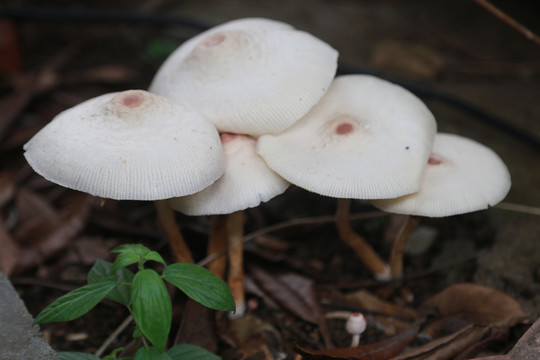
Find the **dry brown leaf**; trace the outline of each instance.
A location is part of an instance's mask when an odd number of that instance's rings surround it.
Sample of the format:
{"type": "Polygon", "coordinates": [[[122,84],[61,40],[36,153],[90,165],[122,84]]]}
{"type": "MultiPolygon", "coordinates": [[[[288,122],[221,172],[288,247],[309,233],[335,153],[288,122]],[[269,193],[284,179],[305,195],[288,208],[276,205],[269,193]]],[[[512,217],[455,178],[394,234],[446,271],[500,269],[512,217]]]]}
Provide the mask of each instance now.
{"type": "Polygon", "coordinates": [[[360,290],[346,295],[342,298],[347,304],[366,312],[373,313],[376,320],[388,327],[394,328],[398,331],[404,330],[410,325],[410,321],[406,321],[402,319],[416,319],[418,316],[418,312],[411,308],[397,305],[382,299],[365,290],[360,290]],[[384,314],[384,316],[380,316],[376,314],[384,314]]]}
{"type": "Polygon", "coordinates": [[[0,22],[0,52],[2,55],[0,58],[0,74],[8,74],[18,72],[22,66],[19,40],[17,34],[15,21],[7,19],[2,19],[0,22]]]}
{"type": "Polygon", "coordinates": [[[17,262],[20,255],[20,250],[17,245],[6,230],[3,222],[0,217],[0,271],[9,276],[12,272],[17,262]]]}
{"type": "Polygon", "coordinates": [[[536,321],[519,340],[513,348],[505,355],[501,355],[486,357],[471,359],[472,360],[517,360],[538,359],[540,356],[540,319],[537,319],[536,321]]]}
{"type": "Polygon", "coordinates": [[[187,343],[200,346],[212,352],[215,352],[217,348],[217,336],[215,316],[215,311],[206,307],[195,301],[188,299],[182,315],[182,321],[179,330],[176,335],[174,344],[187,343]]]}
{"type": "Polygon", "coordinates": [[[37,194],[21,188],[17,194],[16,201],[16,206],[18,218],[20,224],[15,231],[14,235],[18,242],[22,244],[35,242],[40,240],[44,235],[52,232],[60,223],[60,218],[53,206],[44,198],[37,194]]]}
{"type": "Polygon", "coordinates": [[[92,197],[86,194],[78,193],[74,193],[71,197],[69,202],[62,210],[60,214],[60,223],[49,233],[44,235],[36,242],[32,246],[22,251],[15,271],[19,273],[36,266],[58,252],[66,248],[72,239],[83,229],[86,224],[92,201],[92,197]]]}
{"type": "Polygon", "coordinates": [[[281,336],[277,330],[268,323],[252,315],[247,315],[230,321],[227,332],[233,338],[235,345],[234,359],[243,360],[272,360],[283,359],[286,354],[285,348],[281,336]]]}
{"type": "Polygon", "coordinates": [[[441,360],[474,354],[491,341],[500,339],[501,334],[505,334],[505,329],[525,320],[528,316],[514,299],[499,290],[475,284],[454,284],[422,303],[421,309],[434,309],[443,317],[432,323],[425,331],[432,334],[436,339],[429,343],[394,358],[391,360],[411,360],[415,359],[430,360],[441,360]],[[444,336],[436,334],[443,332],[447,334],[446,329],[453,329],[453,333],[444,336]],[[457,329],[453,324],[457,324],[461,328],[457,329]]]}
{"type": "Polygon", "coordinates": [[[321,334],[327,347],[331,347],[331,337],[327,326],[326,319],[322,310],[315,288],[314,282],[310,279],[292,272],[285,272],[277,271],[270,273],[258,266],[250,263],[249,272],[253,279],[275,300],[284,308],[305,321],[318,325],[321,334]]]}
{"type": "Polygon", "coordinates": [[[12,199],[15,191],[15,174],[11,172],[2,172],[0,175],[0,207],[4,206],[8,202],[12,199]]]}
{"type": "Polygon", "coordinates": [[[423,315],[416,320],[412,325],[405,330],[393,336],[378,342],[359,346],[352,348],[343,348],[320,350],[312,350],[299,347],[295,344],[295,350],[307,359],[344,359],[381,360],[389,359],[400,353],[411,341],[415,339],[422,325],[427,320],[427,315],[423,315]]]}
{"type": "Polygon", "coordinates": [[[319,320],[313,308],[314,301],[309,299],[315,295],[311,290],[313,287],[313,283],[310,279],[294,274],[287,277],[277,272],[270,273],[261,267],[249,263],[248,269],[251,276],[261,287],[283,307],[298,317],[308,322],[318,325],[319,320]]]}
{"type": "Polygon", "coordinates": [[[476,284],[466,283],[461,283],[450,286],[444,290],[428,299],[422,304],[422,308],[427,309],[436,309],[443,316],[451,316],[460,317],[480,326],[494,326],[511,327],[521,322],[528,320],[529,316],[521,307],[519,303],[511,297],[500,290],[476,284]]]}

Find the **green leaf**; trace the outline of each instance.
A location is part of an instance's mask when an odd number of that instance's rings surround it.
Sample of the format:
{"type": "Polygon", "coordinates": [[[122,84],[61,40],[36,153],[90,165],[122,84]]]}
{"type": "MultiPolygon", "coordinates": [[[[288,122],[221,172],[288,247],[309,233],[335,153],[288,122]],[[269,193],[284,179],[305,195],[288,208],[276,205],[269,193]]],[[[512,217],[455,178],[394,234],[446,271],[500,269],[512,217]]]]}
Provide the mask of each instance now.
{"type": "Polygon", "coordinates": [[[166,265],[165,261],[164,260],[159,253],[158,253],[154,251],[149,251],[145,256],[145,260],[148,261],[152,260],[153,261],[166,265]]]}
{"type": "Polygon", "coordinates": [[[125,348],[124,347],[120,347],[115,349],[108,355],[102,358],[104,359],[101,360],[115,360],[126,359],[125,357],[119,358],[117,358],[117,354],[125,350],[125,348]]]}
{"type": "Polygon", "coordinates": [[[99,357],[95,356],[96,355],[86,353],[78,352],[58,352],[59,360],[99,360],[99,357]]]}
{"type": "Polygon", "coordinates": [[[172,306],[170,297],[163,281],[157,273],[151,269],[146,269],[136,273],[132,285],[131,301],[135,322],[142,332],[159,351],[163,352],[166,344],[171,325],[172,311],[172,306]]]}
{"type": "Polygon", "coordinates": [[[221,360],[221,357],[214,354],[205,349],[195,345],[189,344],[181,344],[170,348],[167,352],[173,360],[221,360]]]}
{"type": "MultiPolygon", "coordinates": [[[[131,283],[134,276],[133,272],[125,268],[116,269],[112,263],[99,259],[98,259],[88,274],[88,283],[91,284],[103,279],[113,277],[117,278],[120,282],[131,283]]],[[[115,301],[126,306],[130,305],[131,288],[130,286],[121,284],[110,292],[107,296],[108,299],[115,301]]]]}
{"type": "Polygon", "coordinates": [[[235,305],[233,297],[229,288],[225,282],[206,269],[197,265],[185,263],[177,263],[166,267],[163,274],[164,279],[177,287],[185,293],[189,297],[207,307],[217,310],[234,311],[235,305]]]}
{"type": "Polygon", "coordinates": [[[149,260],[152,260],[161,263],[165,265],[165,262],[161,256],[155,251],[151,251],[143,245],[139,244],[124,244],[126,245],[121,245],[110,251],[119,254],[116,259],[114,263],[115,268],[125,267],[140,261],[143,263],[149,260]]]}
{"type": "Polygon", "coordinates": [[[108,293],[118,285],[118,280],[114,279],[106,279],[84,286],[66,294],[55,301],[43,310],[35,319],[34,323],[57,322],[69,321],[77,318],[85,314],[98,304],[102,299],[106,297],[108,293]]]}
{"type": "Polygon", "coordinates": [[[134,358],[134,360],[172,360],[170,356],[166,353],[161,353],[154,347],[151,347],[147,348],[142,348],[138,350],[134,358]]]}

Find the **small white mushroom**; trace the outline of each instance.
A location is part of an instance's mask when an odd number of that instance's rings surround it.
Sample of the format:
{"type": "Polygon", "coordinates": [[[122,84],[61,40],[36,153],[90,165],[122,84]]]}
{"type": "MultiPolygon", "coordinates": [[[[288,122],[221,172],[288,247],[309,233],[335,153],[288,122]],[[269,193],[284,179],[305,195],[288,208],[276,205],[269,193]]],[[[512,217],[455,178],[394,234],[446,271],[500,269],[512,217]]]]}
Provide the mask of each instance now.
{"type": "Polygon", "coordinates": [[[357,347],[359,344],[360,337],[362,333],[366,330],[367,324],[365,318],[360,312],[356,312],[351,314],[347,320],[345,327],[348,333],[352,335],[352,338],[350,347],[357,347]]]}
{"type": "Polygon", "coordinates": [[[223,172],[224,167],[222,150],[218,134],[214,126],[201,115],[189,107],[142,90],[130,90],[122,92],[106,94],[86,101],[59,114],[24,146],[26,159],[35,171],[47,179],[63,186],[101,197],[122,200],[155,200],[190,194],[199,191],[213,183],[223,172]]]}
{"type": "Polygon", "coordinates": [[[184,101],[192,105],[215,124],[219,131],[257,136],[266,133],[278,133],[290,126],[316,104],[327,90],[337,70],[337,51],[324,42],[305,32],[296,30],[289,25],[280,22],[264,19],[249,18],[232,21],[203,32],[181,45],[161,66],[151,84],[150,91],[160,95],[184,101]]]}

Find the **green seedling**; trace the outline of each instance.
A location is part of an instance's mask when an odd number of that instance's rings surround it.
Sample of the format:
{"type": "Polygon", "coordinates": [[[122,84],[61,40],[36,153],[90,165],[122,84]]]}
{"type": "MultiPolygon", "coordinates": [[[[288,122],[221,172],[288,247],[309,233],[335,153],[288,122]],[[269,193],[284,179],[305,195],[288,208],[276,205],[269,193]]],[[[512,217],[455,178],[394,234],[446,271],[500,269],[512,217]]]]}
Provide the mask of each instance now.
{"type": "MultiPolygon", "coordinates": [[[[211,309],[227,311],[235,311],[235,305],[231,292],[225,282],[203,267],[186,263],[179,263],[168,265],[158,253],[138,244],[130,244],[117,247],[111,251],[118,254],[114,264],[99,259],[88,273],[88,284],[59,298],[43,310],[33,323],[60,322],[71,321],[87,313],[105,298],[126,306],[133,317],[136,326],[133,335],[137,340],[138,350],[133,358],[128,357],[117,358],[117,354],[123,349],[116,349],[101,360],[176,360],[219,359],[221,358],[197,346],[186,344],[177,345],[165,351],[172,321],[172,302],[165,285],[164,280],[177,287],[192,299],[211,309]],[[158,262],[164,266],[162,274],[144,266],[147,261],[158,262]],[[133,272],[126,267],[137,264],[137,272],[133,272]]],[[[99,359],[99,357],[90,354],[71,352],[60,352],[60,360],[74,360],[99,359]]]]}

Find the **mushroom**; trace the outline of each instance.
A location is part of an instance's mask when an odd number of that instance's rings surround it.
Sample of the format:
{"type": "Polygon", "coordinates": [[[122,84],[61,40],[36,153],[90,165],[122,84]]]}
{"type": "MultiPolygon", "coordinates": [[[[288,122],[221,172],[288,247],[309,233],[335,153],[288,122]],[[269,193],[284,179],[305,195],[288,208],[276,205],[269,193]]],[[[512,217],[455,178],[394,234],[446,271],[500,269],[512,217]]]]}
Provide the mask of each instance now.
{"type": "Polygon", "coordinates": [[[377,278],[384,279],[389,278],[389,268],[363,239],[351,229],[348,219],[350,201],[342,199],[370,199],[391,198],[419,191],[422,174],[428,159],[436,130],[436,122],[428,108],[415,96],[401,87],[369,75],[349,75],[336,78],[323,98],[310,112],[285,131],[277,135],[264,135],[259,138],[257,150],[271,168],[288,181],[300,187],[319,194],[338,198],[337,225],[342,239],[349,244],[377,278]]]}
{"type": "MultiPolygon", "coordinates": [[[[201,191],[189,196],[177,197],[169,200],[172,208],[188,215],[218,215],[214,217],[213,227],[221,227],[215,222],[225,221],[228,237],[228,257],[229,263],[228,282],[236,304],[236,316],[244,315],[245,309],[243,274],[243,242],[244,210],[258,205],[284,192],[288,188],[289,183],[272,171],[256,153],[256,139],[243,135],[225,133],[220,135],[225,159],[225,170],[223,176],[210,186],[201,191]],[[227,214],[226,218],[218,216],[227,214]]],[[[215,238],[211,235],[209,247],[219,247],[215,238]]]]}
{"type": "Polygon", "coordinates": [[[279,133],[291,125],[316,104],[329,87],[337,68],[337,51],[324,42],[305,32],[296,30],[288,24],[265,19],[249,18],[228,22],[199,34],[183,44],[167,58],[152,81],[149,90],[157,94],[186,102],[191,105],[212,121],[219,131],[257,136],[266,133],[279,133]]]}
{"type": "Polygon", "coordinates": [[[409,235],[419,221],[421,216],[428,217],[444,217],[481,210],[493,206],[504,199],[511,186],[510,174],[505,164],[497,154],[487,147],[473,140],[456,135],[444,133],[438,133],[435,138],[434,145],[425,170],[423,174],[420,190],[415,193],[391,199],[371,200],[372,205],[382,210],[393,213],[409,215],[408,220],[403,227],[394,245],[391,258],[392,275],[395,279],[402,277],[403,273],[402,259],[405,246],[409,235]]]}
{"type": "MultiPolygon", "coordinates": [[[[25,157],[33,169],[48,180],[68,188],[86,192],[95,196],[120,200],[157,200],[192,194],[210,185],[222,175],[224,168],[223,155],[217,131],[212,124],[192,108],[142,90],[130,90],[121,92],[105,94],[86,101],[61,113],[24,145],[25,157]]],[[[166,217],[166,203],[158,203],[158,214],[166,217]]],[[[189,251],[185,256],[190,257],[189,251]]]]}
{"type": "Polygon", "coordinates": [[[352,338],[350,347],[358,347],[361,334],[365,331],[367,326],[366,321],[364,317],[361,313],[357,312],[352,312],[346,322],[345,327],[347,332],[352,335],[352,338]]]}

